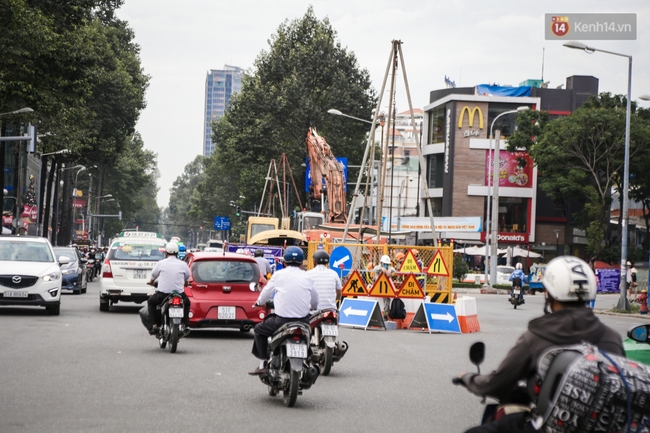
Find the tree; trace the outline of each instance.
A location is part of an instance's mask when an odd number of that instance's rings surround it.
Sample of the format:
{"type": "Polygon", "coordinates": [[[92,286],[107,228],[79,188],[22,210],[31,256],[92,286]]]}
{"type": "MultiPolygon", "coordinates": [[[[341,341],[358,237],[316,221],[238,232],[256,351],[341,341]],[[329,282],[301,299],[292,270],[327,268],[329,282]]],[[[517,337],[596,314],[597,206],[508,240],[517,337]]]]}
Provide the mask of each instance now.
{"type": "Polygon", "coordinates": [[[469,267],[467,263],[463,258],[461,254],[454,254],[453,273],[453,278],[460,282],[466,277],[469,270],[469,267]]]}
{"type": "Polygon", "coordinates": [[[355,55],[341,47],[327,18],[319,22],[310,6],[303,17],[292,22],[284,22],[269,42],[269,50],[261,52],[255,62],[254,71],[243,78],[241,92],[233,96],[229,107],[224,116],[213,124],[213,140],[216,144],[215,152],[206,164],[206,179],[198,185],[198,199],[191,212],[207,218],[213,215],[232,215],[231,200],[238,201],[240,196],[243,210],[252,210],[261,197],[267,172],[271,159],[279,160],[283,152],[287,155],[298,185],[298,189],[303,190],[304,182],[299,168],[307,156],[305,139],[309,127],[316,127],[329,143],[335,156],[348,157],[351,164],[360,164],[364,151],[364,136],[367,130],[366,124],[327,114],[328,109],[335,108],[357,117],[368,118],[376,100],[367,70],[359,69],[355,55]]]}
{"type": "MultiPolygon", "coordinates": [[[[512,151],[520,147],[528,150],[538,167],[540,187],[556,199],[578,198],[585,205],[578,218],[581,227],[586,230],[589,254],[601,258],[607,256],[603,243],[606,237],[609,221],[612,188],[620,187],[623,172],[625,127],[625,98],[604,93],[594,98],[568,116],[548,122],[548,114],[535,111],[523,112],[517,119],[518,130],[508,139],[508,150],[512,151]]],[[[648,146],[648,136],[645,132],[645,122],[634,115],[631,124],[631,155],[636,155],[648,146]]]]}
{"type": "Polygon", "coordinates": [[[207,158],[199,154],[194,160],[185,166],[183,174],[175,180],[171,189],[167,215],[168,221],[168,231],[171,236],[178,236],[183,239],[187,238],[189,231],[192,227],[200,226],[202,219],[194,213],[191,213],[193,203],[197,200],[196,189],[197,185],[205,179],[205,162],[207,158]]]}

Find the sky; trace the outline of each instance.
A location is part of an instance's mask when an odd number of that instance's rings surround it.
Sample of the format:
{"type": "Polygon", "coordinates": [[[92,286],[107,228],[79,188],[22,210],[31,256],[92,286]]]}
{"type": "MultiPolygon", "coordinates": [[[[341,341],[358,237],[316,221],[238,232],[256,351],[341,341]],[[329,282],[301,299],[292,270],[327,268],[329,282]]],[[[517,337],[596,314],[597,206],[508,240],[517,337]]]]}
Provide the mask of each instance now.
{"type": "MultiPolygon", "coordinates": [[[[545,40],[544,14],[591,13],[635,13],[637,17],[637,39],[621,41],[585,41],[589,46],[633,56],[632,99],[650,94],[650,3],[646,0],[571,0],[522,1],[518,0],[406,0],[400,1],[372,0],[274,0],[270,1],[174,0],[126,0],[117,14],[134,30],[136,43],[140,46],[142,67],[151,78],[146,95],[147,106],[141,114],[136,127],[147,148],[157,153],[160,175],[157,203],[166,208],[173,181],[184,172],[184,167],[202,152],[205,78],[208,70],[233,65],[251,71],[255,60],[261,52],[269,50],[269,41],[283,22],[302,18],[311,4],[319,21],[328,18],[342,46],[355,54],[360,68],[368,70],[375,89],[379,91],[385,78],[392,40],[400,40],[411,99],[414,109],[428,105],[430,91],[445,88],[445,75],[461,88],[482,84],[516,85],[528,79],[543,79],[551,89],[565,84],[567,76],[590,75],[599,78],[599,90],[619,94],[627,94],[628,62],[626,58],[597,52],[591,55],[563,47],[564,40],[545,40]]],[[[397,72],[396,102],[399,112],[409,109],[403,72],[397,72]]],[[[650,103],[639,101],[641,106],[648,107],[650,103]]]]}

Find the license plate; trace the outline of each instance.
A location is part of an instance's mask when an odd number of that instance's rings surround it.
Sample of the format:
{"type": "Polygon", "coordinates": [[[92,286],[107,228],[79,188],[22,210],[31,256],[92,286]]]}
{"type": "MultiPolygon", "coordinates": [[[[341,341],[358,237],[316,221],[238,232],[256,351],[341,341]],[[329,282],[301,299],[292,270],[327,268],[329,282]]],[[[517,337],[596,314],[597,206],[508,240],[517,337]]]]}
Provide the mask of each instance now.
{"type": "Polygon", "coordinates": [[[26,298],[28,297],[28,293],[25,291],[5,291],[4,293],[4,297],[9,297],[26,298]]]}
{"type": "Polygon", "coordinates": [[[235,311],[235,307],[220,307],[222,306],[218,307],[218,319],[225,320],[234,320],[236,317],[235,311]]]}
{"type": "Polygon", "coordinates": [[[520,290],[516,289],[513,291],[514,295],[518,295],[520,294],[520,290]]]}
{"type": "Polygon", "coordinates": [[[143,269],[137,269],[133,270],[133,278],[136,279],[146,279],[147,277],[147,270],[143,269]]]}
{"type": "Polygon", "coordinates": [[[288,357],[299,358],[307,358],[307,345],[303,344],[288,344],[286,345],[287,355],[288,357]]]}
{"type": "Polygon", "coordinates": [[[169,308],[169,317],[172,318],[181,318],[184,316],[184,312],[183,308],[169,308]]]}
{"type": "Polygon", "coordinates": [[[338,334],[338,326],[336,325],[321,325],[321,332],[323,336],[337,336],[338,334]]]}

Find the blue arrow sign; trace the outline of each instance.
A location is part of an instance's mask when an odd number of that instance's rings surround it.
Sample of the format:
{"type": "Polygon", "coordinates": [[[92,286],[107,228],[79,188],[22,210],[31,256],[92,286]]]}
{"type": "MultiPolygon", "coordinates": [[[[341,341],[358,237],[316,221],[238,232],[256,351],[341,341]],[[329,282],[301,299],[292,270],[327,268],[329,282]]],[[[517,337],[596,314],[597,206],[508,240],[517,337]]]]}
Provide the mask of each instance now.
{"type": "Polygon", "coordinates": [[[230,218],[227,216],[215,216],[214,219],[214,230],[230,230],[230,218]]]}
{"type": "Polygon", "coordinates": [[[349,298],[344,298],[339,310],[339,325],[346,326],[360,327],[367,328],[367,327],[372,316],[373,311],[377,305],[377,301],[364,300],[349,298]]]}
{"type": "Polygon", "coordinates": [[[457,318],[455,306],[452,304],[428,303],[423,303],[424,310],[426,314],[426,318],[428,325],[430,331],[435,331],[455,333],[459,333],[461,332],[459,323],[457,318]]]}
{"type": "Polygon", "coordinates": [[[350,271],[352,267],[352,255],[350,251],[346,247],[340,246],[333,249],[330,255],[329,267],[334,270],[338,273],[340,277],[346,276],[350,271]]]}

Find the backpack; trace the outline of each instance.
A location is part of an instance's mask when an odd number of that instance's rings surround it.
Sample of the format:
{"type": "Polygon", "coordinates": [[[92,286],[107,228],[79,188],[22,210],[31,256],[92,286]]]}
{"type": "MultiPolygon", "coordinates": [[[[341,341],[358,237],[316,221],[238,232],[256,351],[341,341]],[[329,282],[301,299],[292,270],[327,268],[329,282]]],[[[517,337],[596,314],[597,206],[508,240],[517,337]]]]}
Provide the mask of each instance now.
{"type": "Polygon", "coordinates": [[[577,433],[597,431],[608,432],[644,432],[650,421],[650,367],[622,357],[608,354],[589,344],[584,343],[572,346],[549,348],[539,359],[537,369],[537,383],[539,391],[537,398],[536,416],[533,420],[533,427],[547,433],[577,433]]]}
{"type": "Polygon", "coordinates": [[[392,300],[390,307],[389,313],[390,319],[406,319],[406,310],[404,302],[400,298],[396,298],[392,300]]]}

